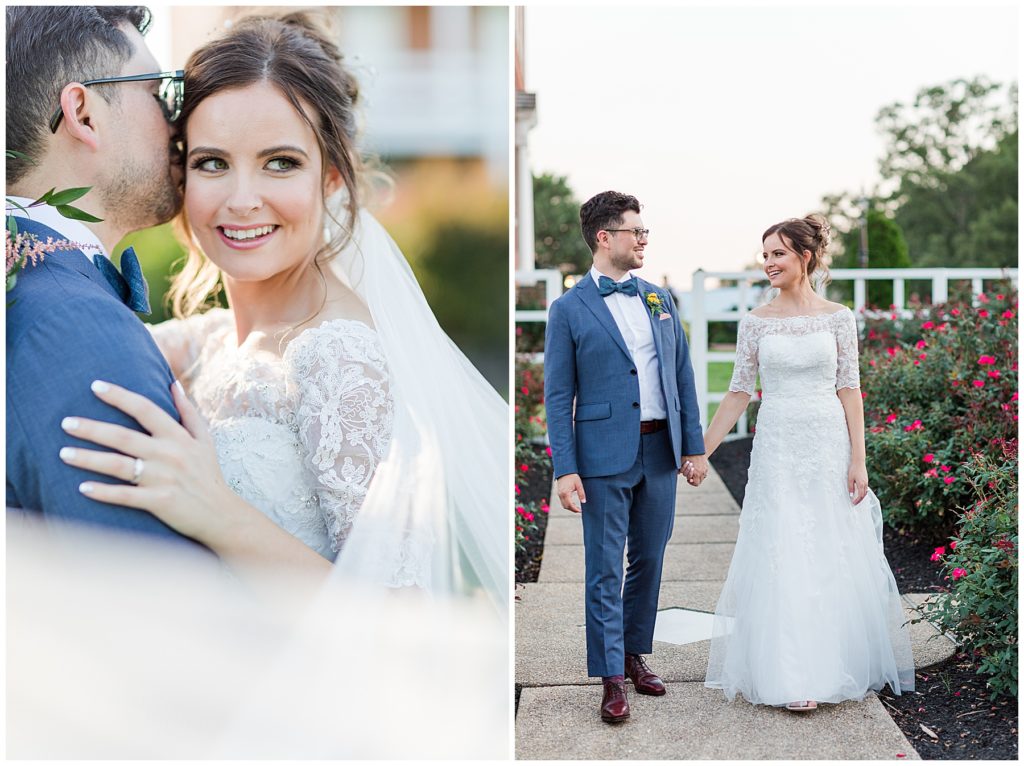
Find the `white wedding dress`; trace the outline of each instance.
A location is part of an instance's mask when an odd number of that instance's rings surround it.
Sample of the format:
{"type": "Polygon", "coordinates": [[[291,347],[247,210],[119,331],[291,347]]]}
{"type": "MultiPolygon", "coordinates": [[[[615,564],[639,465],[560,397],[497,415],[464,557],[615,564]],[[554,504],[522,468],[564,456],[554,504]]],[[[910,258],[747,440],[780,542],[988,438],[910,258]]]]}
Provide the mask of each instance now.
{"type": "Polygon", "coordinates": [[[872,492],[854,507],[846,485],[852,447],[838,388],[859,388],[857,329],[853,312],[845,309],[826,315],[767,319],[748,313],[739,324],[735,367],[730,390],[753,394],[756,373],[760,373],[762,392],[736,548],[716,611],[706,686],[723,690],[731,701],[738,692],[751,703],[777,705],[803,700],[834,703],[860,699],[888,683],[896,694],[914,689],[914,665],[900,596],[883,552],[880,505],[872,492]]]}
{"type": "MultiPolygon", "coordinates": [[[[215,309],[183,320],[170,320],[152,328],[154,337],[210,428],[223,477],[236,493],[305,544],[333,562],[348,535],[375,472],[390,443],[394,410],[387,366],[376,332],[359,320],[328,320],[291,338],[281,354],[237,344],[235,327],[230,310],[215,309]]],[[[413,584],[418,580],[414,562],[409,562],[407,575],[413,584]]]]}

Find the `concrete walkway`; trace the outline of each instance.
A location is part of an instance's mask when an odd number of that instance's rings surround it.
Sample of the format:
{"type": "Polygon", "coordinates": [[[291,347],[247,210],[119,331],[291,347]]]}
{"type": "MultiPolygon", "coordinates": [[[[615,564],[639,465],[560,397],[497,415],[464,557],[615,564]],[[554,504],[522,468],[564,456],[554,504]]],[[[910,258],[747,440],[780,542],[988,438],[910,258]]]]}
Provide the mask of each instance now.
{"type": "MultiPolygon", "coordinates": [[[[730,704],[722,692],[703,687],[710,643],[710,620],[728,569],[738,529],[739,508],[714,470],[696,490],[680,480],[677,498],[675,528],[665,561],[654,652],[648,661],[669,687],[664,697],[638,696],[626,680],[632,715],[627,722],[613,726],[600,721],[601,681],[586,676],[583,586],[584,578],[582,528],[579,517],[561,508],[554,491],[539,582],[516,589],[516,682],[523,686],[516,721],[516,757],[522,759],[875,759],[920,758],[874,694],[863,701],[821,706],[816,713],[800,715],[775,708],[749,705],[740,697],[730,704]]],[[[924,622],[910,627],[916,665],[923,668],[951,656],[954,645],[924,622]]],[[[905,596],[908,606],[924,596],[905,596]]]]}

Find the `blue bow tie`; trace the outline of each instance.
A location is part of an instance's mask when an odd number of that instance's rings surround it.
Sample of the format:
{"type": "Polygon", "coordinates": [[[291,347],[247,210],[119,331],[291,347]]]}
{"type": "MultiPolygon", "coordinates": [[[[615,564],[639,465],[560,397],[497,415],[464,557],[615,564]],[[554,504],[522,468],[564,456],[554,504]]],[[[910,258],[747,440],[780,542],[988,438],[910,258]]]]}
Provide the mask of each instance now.
{"type": "Polygon", "coordinates": [[[133,248],[127,248],[121,256],[121,272],[116,268],[110,260],[100,253],[93,256],[93,262],[124,303],[134,311],[148,315],[151,311],[149,300],[149,290],[137,257],[134,252],[133,248]]]}
{"type": "Polygon", "coordinates": [[[600,276],[598,286],[599,293],[603,298],[615,292],[620,292],[629,296],[638,296],[638,289],[636,277],[632,277],[629,279],[621,282],[617,282],[606,276],[600,276]]]}

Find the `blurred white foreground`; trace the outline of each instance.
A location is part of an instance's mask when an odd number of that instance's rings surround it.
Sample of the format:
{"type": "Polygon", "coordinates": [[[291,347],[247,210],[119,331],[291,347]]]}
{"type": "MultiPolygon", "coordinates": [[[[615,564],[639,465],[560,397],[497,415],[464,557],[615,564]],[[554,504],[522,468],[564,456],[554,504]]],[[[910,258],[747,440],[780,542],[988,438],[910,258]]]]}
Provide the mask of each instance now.
{"type": "Polygon", "coordinates": [[[276,576],[266,583],[238,582],[212,559],[144,540],[86,531],[53,532],[7,514],[7,758],[475,758],[508,758],[509,691],[507,629],[486,604],[434,602],[417,591],[359,592],[335,581],[325,587],[276,576]]]}

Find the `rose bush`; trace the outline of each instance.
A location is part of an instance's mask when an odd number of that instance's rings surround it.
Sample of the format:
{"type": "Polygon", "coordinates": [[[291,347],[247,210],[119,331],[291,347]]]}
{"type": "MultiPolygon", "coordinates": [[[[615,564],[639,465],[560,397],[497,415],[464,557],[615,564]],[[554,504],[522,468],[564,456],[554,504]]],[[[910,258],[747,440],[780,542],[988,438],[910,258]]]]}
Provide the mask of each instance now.
{"type": "Polygon", "coordinates": [[[924,529],[950,542],[935,549],[931,560],[942,562],[949,590],[926,602],[920,613],[979,656],[978,672],[988,675],[993,694],[1017,694],[1018,393],[1017,294],[1009,284],[977,298],[917,309],[909,319],[894,313],[883,319],[866,319],[861,366],[865,410],[866,444],[871,481],[890,526],[924,529]]]}
{"type": "Polygon", "coordinates": [[[965,484],[970,484],[975,501],[963,514],[954,538],[948,545],[936,550],[936,558],[942,561],[951,589],[925,602],[920,609],[924,617],[974,650],[979,659],[978,672],[990,676],[988,683],[995,697],[1001,694],[1017,695],[1018,671],[1017,663],[1018,623],[1017,595],[1018,581],[1018,513],[1017,452],[1008,450],[999,462],[981,454],[973,455],[964,467],[965,484]]]}
{"type": "Polygon", "coordinates": [[[546,426],[544,418],[543,375],[543,365],[528,361],[525,357],[517,357],[515,371],[515,450],[514,523],[516,551],[521,552],[537,529],[537,515],[548,512],[547,499],[526,500],[521,489],[537,471],[540,461],[550,461],[550,449],[542,447],[546,426]]]}
{"type": "Polygon", "coordinates": [[[913,318],[868,319],[865,323],[865,339],[861,360],[868,462],[873,487],[884,507],[888,524],[897,527],[929,527],[941,533],[953,533],[957,520],[956,510],[973,504],[972,488],[964,481],[963,468],[976,452],[998,460],[1008,445],[1017,450],[1017,295],[1007,291],[981,297],[978,307],[960,302],[921,308],[913,318]]]}

